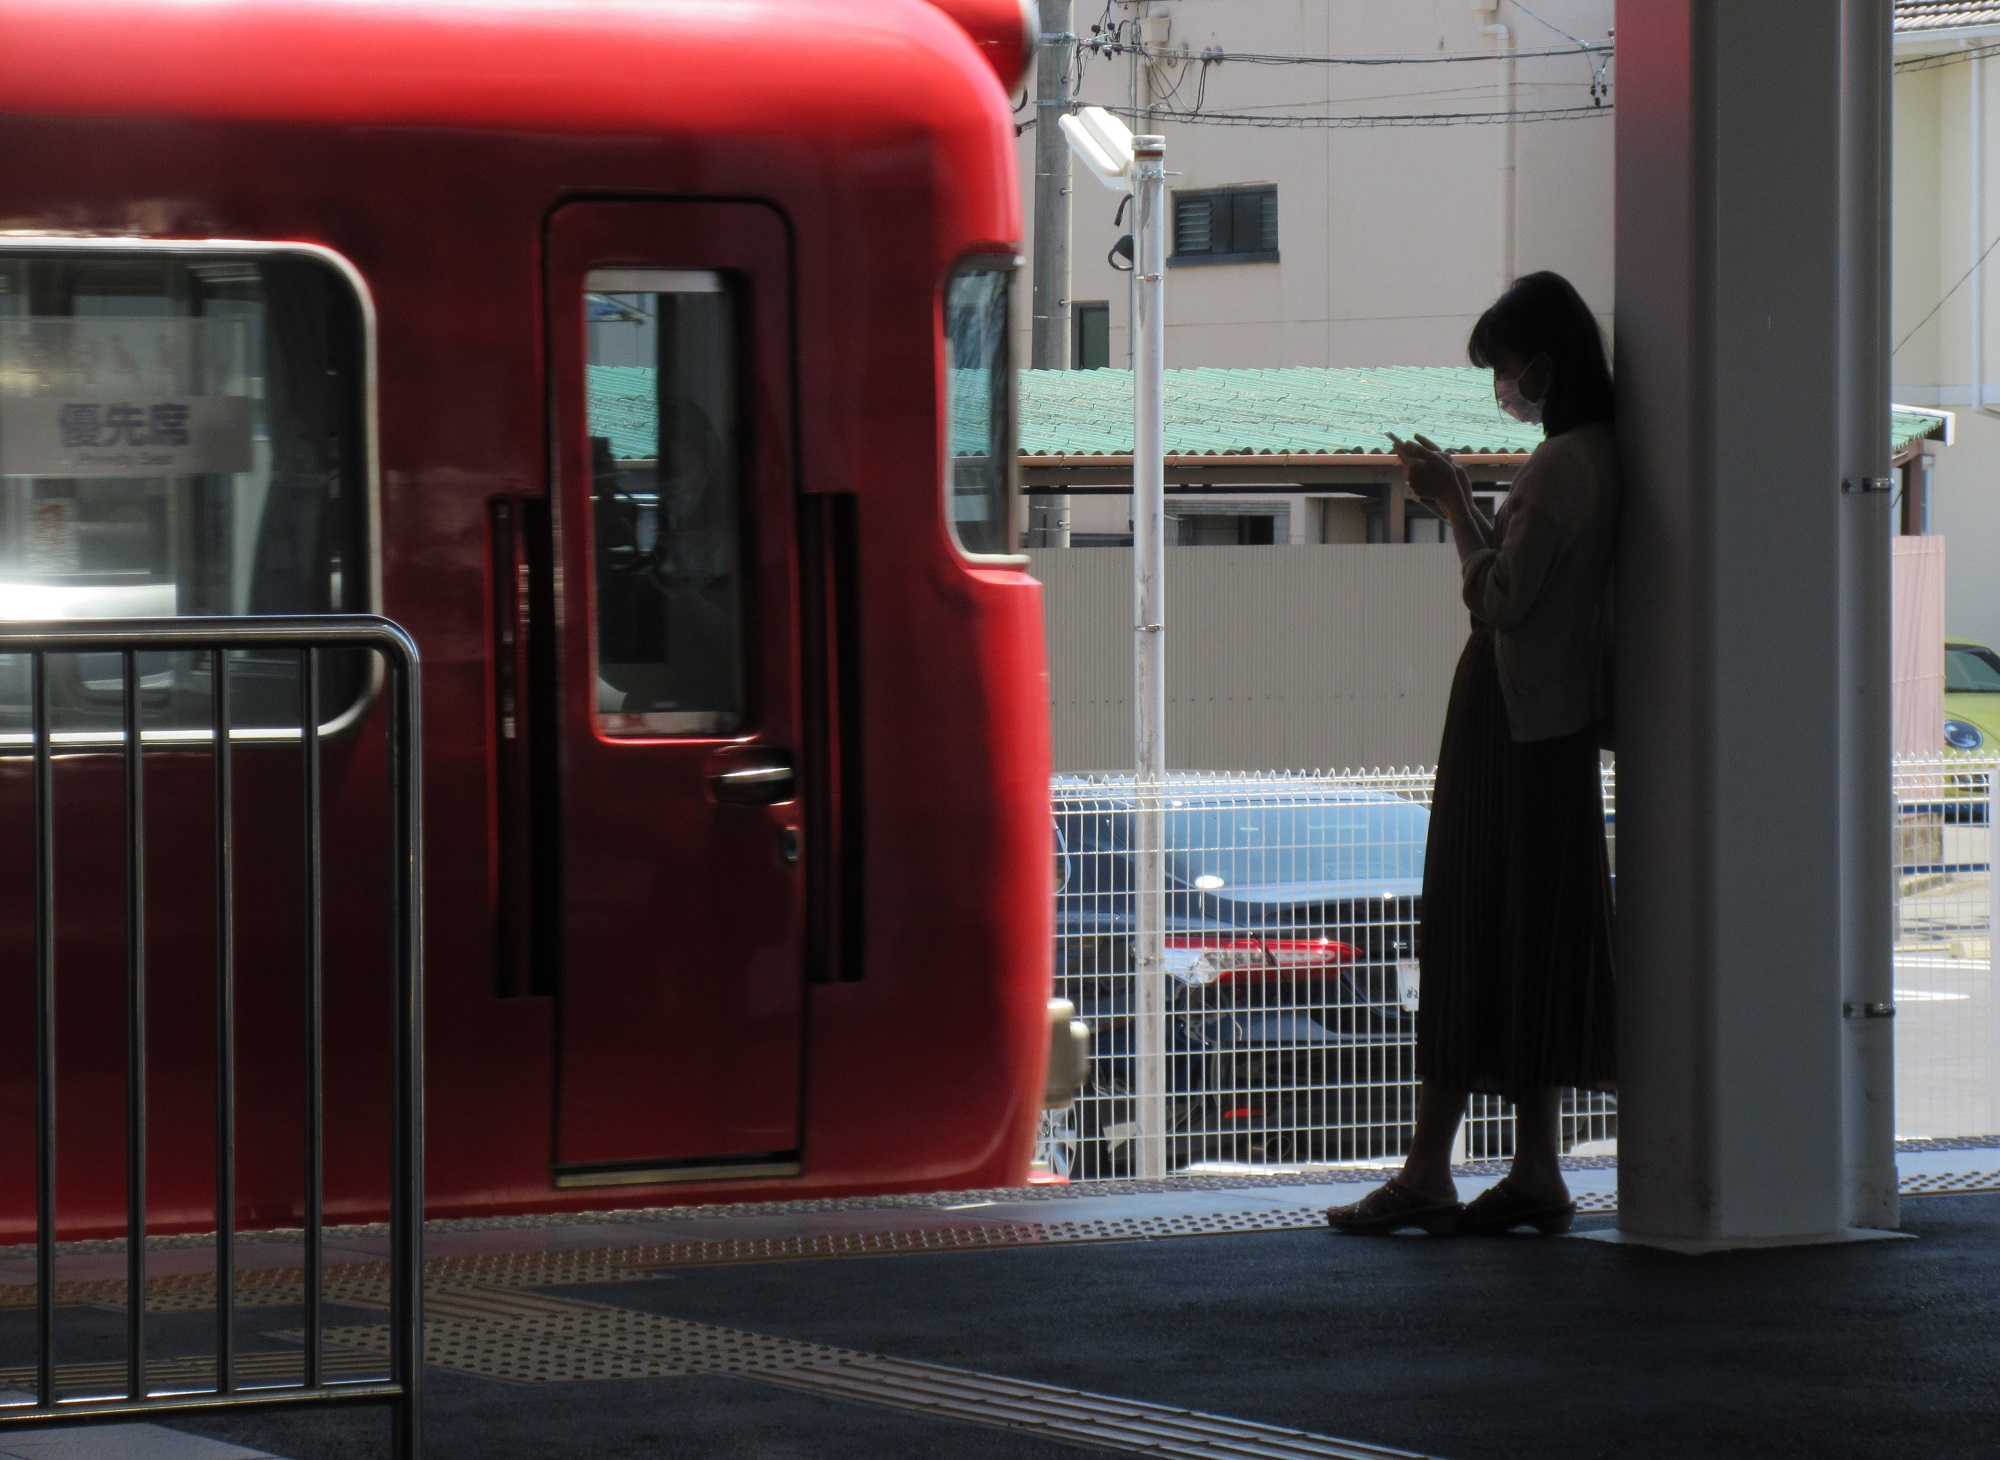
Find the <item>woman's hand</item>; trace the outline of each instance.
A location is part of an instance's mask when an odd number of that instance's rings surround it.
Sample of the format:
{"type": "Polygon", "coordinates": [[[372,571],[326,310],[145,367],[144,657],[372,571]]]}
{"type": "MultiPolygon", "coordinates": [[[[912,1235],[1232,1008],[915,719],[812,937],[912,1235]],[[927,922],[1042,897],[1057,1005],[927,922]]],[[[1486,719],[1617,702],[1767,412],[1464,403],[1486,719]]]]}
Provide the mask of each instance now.
{"type": "Polygon", "coordinates": [[[1404,470],[1405,486],[1416,496],[1435,505],[1453,523],[1469,500],[1470,480],[1468,474],[1433,442],[1419,433],[1412,441],[1406,441],[1391,433],[1386,433],[1394,445],[1395,453],[1404,470]]]}

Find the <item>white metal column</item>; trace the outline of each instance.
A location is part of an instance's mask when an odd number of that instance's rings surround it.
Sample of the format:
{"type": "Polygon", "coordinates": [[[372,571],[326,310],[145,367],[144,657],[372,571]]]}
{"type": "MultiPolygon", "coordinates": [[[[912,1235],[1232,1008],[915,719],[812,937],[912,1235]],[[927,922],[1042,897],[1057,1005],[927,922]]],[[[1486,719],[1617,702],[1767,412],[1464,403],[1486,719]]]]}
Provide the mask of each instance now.
{"type": "Polygon", "coordinates": [[[1886,254],[1881,228],[1887,124],[1888,7],[1884,0],[1622,0],[1618,7],[1617,354],[1625,485],[1619,571],[1620,1230],[1627,1238],[1704,1247],[1830,1240],[1895,1221],[1890,1133],[1888,735],[1886,476],[1886,254]]]}

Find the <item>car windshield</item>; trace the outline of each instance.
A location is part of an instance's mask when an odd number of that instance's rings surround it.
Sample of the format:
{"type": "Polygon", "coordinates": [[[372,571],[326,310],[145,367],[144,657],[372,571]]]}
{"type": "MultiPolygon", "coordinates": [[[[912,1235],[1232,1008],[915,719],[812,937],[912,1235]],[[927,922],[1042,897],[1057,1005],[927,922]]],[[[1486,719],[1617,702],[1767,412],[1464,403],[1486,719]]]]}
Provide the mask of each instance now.
{"type": "Polygon", "coordinates": [[[1411,802],[1389,799],[1238,807],[1186,807],[1170,809],[1166,816],[1170,874],[1182,884],[1227,896],[1228,889],[1283,884],[1397,880],[1421,877],[1426,821],[1423,809],[1411,802]]]}
{"type": "Polygon", "coordinates": [[[1946,693],[2000,693],[2000,656],[1984,646],[1952,644],[1945,647],[1946,677],[1946,693]]]}

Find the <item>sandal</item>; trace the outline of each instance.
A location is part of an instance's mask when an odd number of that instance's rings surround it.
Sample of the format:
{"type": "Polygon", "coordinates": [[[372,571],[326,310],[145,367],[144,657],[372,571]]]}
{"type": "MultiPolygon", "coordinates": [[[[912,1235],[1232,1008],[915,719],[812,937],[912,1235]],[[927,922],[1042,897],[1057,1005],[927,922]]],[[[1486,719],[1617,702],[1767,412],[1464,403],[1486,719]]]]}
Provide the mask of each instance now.
{"type": "Polygon", "coordinates": [[[1546,1203],[1527,1196],[1511,1183],[1511,1178],[1504,1178],[1468,1204],[1458,1225],[1458,1231],[1472,1235],[1504,1235],[1524,1226],[1531,1226],[1545,1237],[1569,1232],[1578,1209],[1574,1201],[1557,1204],[1546,1203]]]}
{"type": "Polygon", "coordinates": [[[1437,1203],[1393,1177],[1358,1202],[1329,1209],[1326,1218],[1333,1229],[1351,1235],[1385,1235],[1416,1226],[1432,1236],[1448,1236],[1456,1231],[1465,1208],[1460,1202],[1437,1203]]]}

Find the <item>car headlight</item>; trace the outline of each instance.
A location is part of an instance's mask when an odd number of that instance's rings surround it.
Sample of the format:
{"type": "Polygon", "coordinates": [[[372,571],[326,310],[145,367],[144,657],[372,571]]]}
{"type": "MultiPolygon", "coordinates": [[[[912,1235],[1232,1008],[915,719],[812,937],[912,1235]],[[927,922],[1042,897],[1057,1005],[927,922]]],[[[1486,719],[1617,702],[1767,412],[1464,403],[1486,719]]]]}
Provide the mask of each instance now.
{"type": "Polygon", "coordinates": [[[1985,735],[1977,726],[1963,720],[1947,719],[1944,723],[1944,740],[1949,747],[1962,751],[1976,751],[1984,745],[1985,735]]]}

